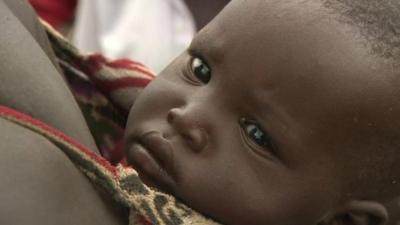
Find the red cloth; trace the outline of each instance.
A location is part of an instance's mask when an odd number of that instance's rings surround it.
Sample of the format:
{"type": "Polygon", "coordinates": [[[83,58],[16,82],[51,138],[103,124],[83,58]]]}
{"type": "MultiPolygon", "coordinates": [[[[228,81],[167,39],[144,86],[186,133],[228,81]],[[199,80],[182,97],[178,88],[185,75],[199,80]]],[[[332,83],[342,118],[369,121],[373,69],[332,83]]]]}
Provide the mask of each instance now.
{"type": "Polygon", "coordinates": [[[57,28],[69,21],[74,17],[75,9],[77,4],[77,0],[29,0],[31,4],[39,16],[54,27],[57,28]]]}

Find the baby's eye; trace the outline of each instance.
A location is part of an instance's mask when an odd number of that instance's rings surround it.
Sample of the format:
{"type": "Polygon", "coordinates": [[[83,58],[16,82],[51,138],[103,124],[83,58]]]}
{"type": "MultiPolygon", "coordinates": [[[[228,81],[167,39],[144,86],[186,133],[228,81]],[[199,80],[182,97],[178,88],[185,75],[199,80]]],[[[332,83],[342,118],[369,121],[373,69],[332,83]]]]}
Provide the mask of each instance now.
{"type": "Polygon", "coordinates": [[[270,139],[267,134],[256,122],[249,120],[245,119],[241,119],[240,122],[242,128],[247,136],[252,142],[260,147],[269,151],[274,151],[273,146],[270,139]]]}
{"type": "Polygon", "coordinates": [[[203,83],[206,84],[210,81],[211,77],[211,70],[207,64],[200,58],[196,57],[193,57],[191,63],[191,70],[194,76],[203,83]]]}

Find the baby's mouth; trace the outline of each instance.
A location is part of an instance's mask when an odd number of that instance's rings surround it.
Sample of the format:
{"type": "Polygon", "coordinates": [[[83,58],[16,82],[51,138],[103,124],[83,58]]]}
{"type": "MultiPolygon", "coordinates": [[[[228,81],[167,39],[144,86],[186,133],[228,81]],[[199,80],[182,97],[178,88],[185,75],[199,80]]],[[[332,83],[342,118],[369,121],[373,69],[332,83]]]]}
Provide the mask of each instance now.
{"type": "Polygon", "coordinates": [[[146,185],[171,193],[172,190],[175,183],[173,176],[172,163],[172,153],[173,155],[172,147],[168,141],[162,137],[161,133],[155,131],[151,131],[145,133],[136,141],[130,147],[128,154],[128,160],[135,168],[138,172],[141,179],[146,185]]]}

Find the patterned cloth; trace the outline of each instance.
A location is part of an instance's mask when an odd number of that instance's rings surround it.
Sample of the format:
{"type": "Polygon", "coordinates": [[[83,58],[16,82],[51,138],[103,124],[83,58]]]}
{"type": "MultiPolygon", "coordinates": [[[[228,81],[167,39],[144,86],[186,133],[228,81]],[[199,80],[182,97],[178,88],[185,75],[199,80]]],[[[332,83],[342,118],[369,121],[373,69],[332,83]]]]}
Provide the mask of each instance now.
{"type": "Polygon", "coordinates": [[[120,162],[123,158],[122,149],[122,143],[123,135],[128,113],[137,96],[144,87],[155,77],[153,73],[140,63],[125,59],[109,60],[99,54],[82,54],[60,35],[48,26],[45,25],[48,36],[62,71],[82,111],[93,136],[102,155],[113,164],[120,162]]]}
{"type": "Polygon", "coordinates": [[[115,162],[120,160],[122,137],[123,125],[126,121],[127,113],[141,89],[149,83],[154,77],[148,69],[139,63],[127,60],[108,61],[99,54],[87,55],[82,55],[72,46],[59,35],[45,24],[48,35],[67,80],[83,112],[97,143],[105,157],[100,156],[60,131],[51,127],[46,124],[27,115],[4,106],[0,106],[0,117],[30,130],[43,136],[64,152],[77,167],[83,173],[97,186],[101,189],[100,193],[109,195],[119,205],[130,209],[129,225],[217,225],[217,223],[205,217],[176,200],[174,197],[150,188],[143,183],[134,169],[115,162]],[[107,159],[111,159],[117,165],[112,165],[107,159]]]}

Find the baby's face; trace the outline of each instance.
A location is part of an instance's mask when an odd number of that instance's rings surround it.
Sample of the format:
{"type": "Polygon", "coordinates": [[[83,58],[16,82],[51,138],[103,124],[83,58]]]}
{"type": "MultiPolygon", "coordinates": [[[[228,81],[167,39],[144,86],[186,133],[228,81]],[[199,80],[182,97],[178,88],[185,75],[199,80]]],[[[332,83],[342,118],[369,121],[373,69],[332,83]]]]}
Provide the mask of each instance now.
{"type": "Polygon", "coordinates": [[[382,116],[377,108],[386,107],[391,104],[386,96],[392,89],[386,80],[375,76],[376,71],[384,73],[360,42],[354,40],[356,35],[334,20],[328,18],[317,5],[309,3],[303,8],[285,9],[286,5],[267,1],[233,1],[222,13],[195,37],[190,47],[165,69],[143,92],[134,104],[129,118],[126,138],[128,159],[138,170],[145,183],[171,193],[195,209],[227,224],[316,224],[328,210],[335,206],[351,193],[350,188],[364,162],[361,157],[374,146],[377,133],[386,132],[383,128],[392,115],[382,116]]]}

